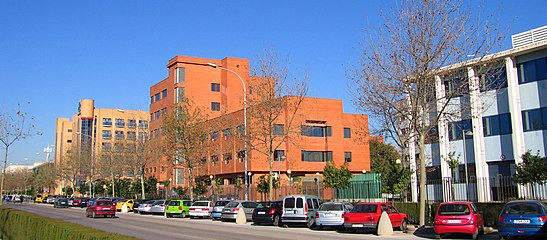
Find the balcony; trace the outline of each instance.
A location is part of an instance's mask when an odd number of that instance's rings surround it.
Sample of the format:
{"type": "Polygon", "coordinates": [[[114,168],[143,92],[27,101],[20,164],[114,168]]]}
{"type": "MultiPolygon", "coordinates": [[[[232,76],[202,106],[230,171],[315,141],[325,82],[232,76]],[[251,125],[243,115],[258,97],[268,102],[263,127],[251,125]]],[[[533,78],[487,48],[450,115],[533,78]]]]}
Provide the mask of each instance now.
{"type": "Polygon", "coordinates": [[[110,121],[103,121],[103,123],[102,123],[104,127],[111,127],[112,126],[112,122],[110,121]]]}
{"type": "Polygon", "coordinates": [[[117,122],[115,123],[116,127],[122,128],[125,127],[125,123],[123,122],[117,122]]]}
{"type": "Polygon", "coordinates": [[[102,138],[105,139],[111,139],[112,135],[110,134],[102,134],[102,138]]]}
{"type": "Polygon", "coordinates": [[[128,122],[127,125],[128,128],[136,128],[136,123],[134,122],[128,122]]]}

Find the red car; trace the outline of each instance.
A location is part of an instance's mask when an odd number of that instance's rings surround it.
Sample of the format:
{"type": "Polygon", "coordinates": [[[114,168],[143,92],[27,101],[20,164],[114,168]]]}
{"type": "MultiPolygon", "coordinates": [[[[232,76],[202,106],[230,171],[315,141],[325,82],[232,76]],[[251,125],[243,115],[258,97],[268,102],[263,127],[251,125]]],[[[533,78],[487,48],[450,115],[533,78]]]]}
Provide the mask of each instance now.
{"type": "Polygon", "coordinates": [[[359,203],[353,207],[351,211],[343,215],[344,221],[344,227],[350,231],[350,232],[354,232],[359,229],[373,229],[377,232],[378,223],[381,215],[383,211],[386,211],[394,228],[398,228],[403,231],[407,230],[408,223],[408,219],[407,214],[399,212],[396,208],[389,203],[385,202],[375,203],[377,202],[367,202],[363,203],[359,203]]]}
{"type": "Polygon", "coordinates": [[[86,217],[91,217],[95,218],[97,215],[101,215],[105,217],[114,217],[116,212],[116,206],[111,200],[101,199],[96,201],[91,205],[86,208],[86,217]]]}
{"type": "Polygon", "coordinates": [[[434,227],[435,237],[438,239],[442,238],[445,234],[467,234],[472,235],[473,239],[477,239],[478,235],[484,233],[484,220],[482,215],[474,204],[470,202],[446,202],[440,204],[436,212],[434,220],[434,227]]]}

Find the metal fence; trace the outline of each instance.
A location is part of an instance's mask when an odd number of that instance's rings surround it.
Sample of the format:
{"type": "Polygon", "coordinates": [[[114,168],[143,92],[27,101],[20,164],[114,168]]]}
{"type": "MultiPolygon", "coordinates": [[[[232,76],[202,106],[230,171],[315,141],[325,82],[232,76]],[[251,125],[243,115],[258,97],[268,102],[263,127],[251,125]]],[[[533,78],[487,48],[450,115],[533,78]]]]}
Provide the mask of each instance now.
{"type": "Polygon", "coordinates": [[[488,178],[482,178],[470,177],[464,181],[450,178],[438,179],[428,179],[426,183],[426,201],[431,202],[440,202],[445,200],[462,201],[479,201],[479,195],[484,196],[489,196],[490,201],[499,202],[503,202],[518,199],[524,199],[547,200],[547,181],[541,184],[530,184],[520,185],[515,183],[512,176],[500,176],[502,175],[488,178]]]}

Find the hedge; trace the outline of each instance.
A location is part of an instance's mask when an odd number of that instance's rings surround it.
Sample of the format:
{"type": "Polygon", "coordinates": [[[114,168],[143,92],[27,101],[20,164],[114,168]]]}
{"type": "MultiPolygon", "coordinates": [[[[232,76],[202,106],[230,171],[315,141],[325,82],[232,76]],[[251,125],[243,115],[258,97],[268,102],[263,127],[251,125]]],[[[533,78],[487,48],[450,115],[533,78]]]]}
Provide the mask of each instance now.
{"type": "Polygon", "coordinates": [[[137,239],[132,237],[110,233],[84,226],[41,216],[20,210],[12,209],[0,206],[0,229],[1,239],[6,239],[10,240],[15,239],[43,239],[70,240],[74,239],[83,240],[110,240],[108,239],[124,240],[137,239]]]}
{"type": "MultiPolygon", "coordinates": [[[[498,217],[506,203],[476,203],[477,208],[482,211],[485,222],[485,227],[497,227],[497,223],[498,217]]],[[[394,205],[399,211],[408,214],[408,221],[413,224],[419,224],[419,203],[407,202],[409,203],[403,203],[395,202],[394,205]]],[[[431,203],[433,204],[426,203],[426,225],[432,225],[435,213],[440,203],[431,203]]]]}

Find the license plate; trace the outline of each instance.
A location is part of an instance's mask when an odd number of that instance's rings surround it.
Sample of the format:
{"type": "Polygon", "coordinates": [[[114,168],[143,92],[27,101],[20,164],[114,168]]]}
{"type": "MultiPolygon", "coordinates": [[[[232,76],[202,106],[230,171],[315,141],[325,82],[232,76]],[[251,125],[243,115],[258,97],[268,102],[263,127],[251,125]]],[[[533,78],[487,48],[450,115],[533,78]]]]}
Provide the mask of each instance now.
{"type": "Polygon", "coordinates": [[[195,211],[202,211],[202,209],[195,209],[195,211]]]}
{"type": "Polygon", "coordinates": [[[262,212],[258,212],[258,214],[265,214],[265,212],[261,211],[262,212]]]}
{"type": "Polygon", "coordinates": [[[520,224],[526,224],[530,223],[530,220],[514,220],[513,223],[520,224]]]}
{"type": "Polygon", "coordinates": [[[461,223],[461,220],[447,220],[447,223],[461,223]]]}
{"type": "Polygon", "coordinates": [[[356,228],[360,228],[363,227],[363,224],[352,224],[352,227],[356,228]]]}
{"type": "Polygon", "coordinates": [[[325,217],[333,217],[336,215],[334,214],[324,214],[325,217]]]}

